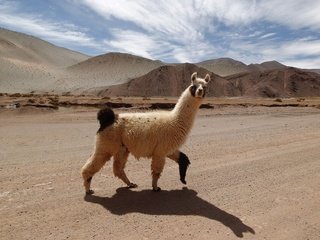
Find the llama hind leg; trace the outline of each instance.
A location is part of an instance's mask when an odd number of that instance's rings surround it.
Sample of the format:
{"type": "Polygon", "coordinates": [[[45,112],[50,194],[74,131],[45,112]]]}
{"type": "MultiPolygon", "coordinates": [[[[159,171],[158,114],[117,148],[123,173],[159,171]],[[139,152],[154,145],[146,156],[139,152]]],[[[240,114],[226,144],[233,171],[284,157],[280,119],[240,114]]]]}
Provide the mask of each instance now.
{"type": "Polygon", "coordinates": [[[114,157],[113,169],[114,175],[122,180],[129,188],[133,188],[137,187],[137,185],[133,183],[132,184],[126,175],[126,174],[124,170],[128,157],[129,153],[127,149],[125,147],[121,147],[119,151],[114,157]]]}
{"type": "Polygon", "coordinates": [[[185,178],[186,176],[186,172],[188,167],[190,163],[189,159],[186,154],[178,150],[172,154],[167,157],[173,160],[179,164],[179,168],[180,180],[183,184],[186,184],[185,178]]]}
{"type": "Polygon", "coordinates": [[[157,191],[155,192],[161,191],[161,189],[162,188],[158,187],[158,181],[160,177],[164,167],[165,163],[165,157],[154,157],[153,156],[151,165],[152,175],[152,183],[153,191],[157,191]]]}
{"type": "Polygon", "coordinates": [[[87,194],[91,194],[95,193],[90,188],[91,182],[93,175],[99,171],[103,166],[106,162],[106,161],[110,160],[111,156],[110,154],[100,154],[94,153],[88,160],[84,166],[82,167],[81,172],[84,182],[84,186],[87,194]]]}

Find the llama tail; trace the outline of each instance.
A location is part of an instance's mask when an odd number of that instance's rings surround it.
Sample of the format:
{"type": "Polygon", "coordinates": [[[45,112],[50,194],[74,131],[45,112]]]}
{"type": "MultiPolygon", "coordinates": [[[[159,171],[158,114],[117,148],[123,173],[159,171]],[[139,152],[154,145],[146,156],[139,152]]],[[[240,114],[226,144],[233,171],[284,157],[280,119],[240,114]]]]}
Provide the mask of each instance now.
{"type": "Polygon", "coordinates": [[[106,108],[99,110],[99,111],[97,115],[97,119],[99,120],[100,124],[100,128],[98,129],[98,133],[102,131],[107,127],[111,125],[115,122],[116,116],[114,112],[111,108],[106,108]]]}

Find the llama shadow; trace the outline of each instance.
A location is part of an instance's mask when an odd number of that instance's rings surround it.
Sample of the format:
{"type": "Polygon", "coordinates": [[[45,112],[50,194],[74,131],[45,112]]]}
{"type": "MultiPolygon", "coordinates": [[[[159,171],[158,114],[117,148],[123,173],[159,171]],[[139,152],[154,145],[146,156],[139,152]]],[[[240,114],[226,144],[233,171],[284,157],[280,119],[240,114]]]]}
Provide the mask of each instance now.
{"type": "Polygon", "coordinates": [[[167,191],[163,190],[159,193],[152,192],[151,190],[133,191],[126,188],[118,188],[115,195],[111,197],[103,197],[92,195],[86,195],[84,199],[86,201],[102,205],[107,210],[116,215],[122,215],[135,212],[152,215],[182,215],[201,216],[221,222],[225,226],[230,228],[237,237],[243,237],[243,233],[248,232],[255,234],[255,231],[250,227],[246,225],[237,217],[229,213],[198,197],[196,191],[185,188],[178,190],[167,191]]]}

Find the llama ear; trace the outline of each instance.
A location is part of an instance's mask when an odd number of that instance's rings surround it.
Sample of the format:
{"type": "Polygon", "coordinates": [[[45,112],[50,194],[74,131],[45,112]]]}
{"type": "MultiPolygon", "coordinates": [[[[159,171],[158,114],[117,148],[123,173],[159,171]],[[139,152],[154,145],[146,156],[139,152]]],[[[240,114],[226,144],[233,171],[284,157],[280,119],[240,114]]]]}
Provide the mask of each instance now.
{"type": "Polygon", "coordinates": [[[205,79],[204,78],[205,82],[207,82],[208,83],[211,79],[209,74],[206,74],[205,79]]]}
{"type": "Polygon", "coordinates": [[[194,72],[191,76],[191,83],[194,83],[197,78],[197,72],[194,72]]]}

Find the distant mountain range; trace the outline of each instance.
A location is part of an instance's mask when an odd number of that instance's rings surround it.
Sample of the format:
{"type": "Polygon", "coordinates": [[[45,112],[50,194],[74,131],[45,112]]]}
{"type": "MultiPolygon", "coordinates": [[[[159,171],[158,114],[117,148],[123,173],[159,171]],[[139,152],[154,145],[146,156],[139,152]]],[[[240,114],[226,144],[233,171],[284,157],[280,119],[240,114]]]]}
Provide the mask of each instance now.
{"type": "Polygon", "coordinates": [[[194,71],[198,72],[199,76],[203,76],[207,73],[211,74],[213,80],[207,95],[218,97],[233,97],[237,96],[254,97],[287,97],[320,96],[320,69],[305,70],[286,66],[276,61],[271,61],[258,64],[252,64],[248,65],[230,58],[222,58],[209,60],[198,63],[170,64],[124,53],[109,53],[93,57],[53,45],[40,39],[27,35],[0,28],[0,92],[29,92],[34,91],[59,93],[66,92],[77,94],[91,94],[105,96],[178,96],[190,83],[190,76],[194,71]]]}

